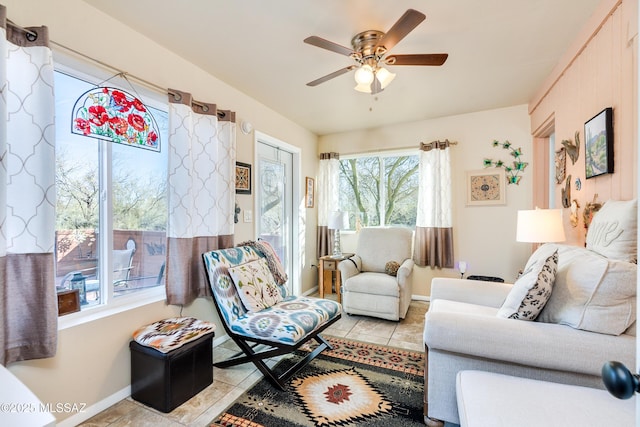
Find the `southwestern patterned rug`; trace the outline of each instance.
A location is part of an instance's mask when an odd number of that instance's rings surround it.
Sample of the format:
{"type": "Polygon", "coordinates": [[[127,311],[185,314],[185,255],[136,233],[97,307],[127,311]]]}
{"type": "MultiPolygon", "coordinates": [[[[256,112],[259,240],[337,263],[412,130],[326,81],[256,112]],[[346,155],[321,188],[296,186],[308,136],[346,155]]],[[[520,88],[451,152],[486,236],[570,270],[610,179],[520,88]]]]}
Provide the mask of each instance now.
{"type": "MultiPolygon", "coordinates": [[[[238,427],[265,427],[311,426],[322,427],[356,425],[379,426],[423,426],[423,382],[424,353],[371,344],[340,338],[325,336],[335,349],[325,351],[309,365],[290,380],[287,391],[278,391],[264,378],[234,402],[211,426],[238,427]]],[[[276,370],[285,370],[305,354],[301,353],[278,362],[276,370]]]]}

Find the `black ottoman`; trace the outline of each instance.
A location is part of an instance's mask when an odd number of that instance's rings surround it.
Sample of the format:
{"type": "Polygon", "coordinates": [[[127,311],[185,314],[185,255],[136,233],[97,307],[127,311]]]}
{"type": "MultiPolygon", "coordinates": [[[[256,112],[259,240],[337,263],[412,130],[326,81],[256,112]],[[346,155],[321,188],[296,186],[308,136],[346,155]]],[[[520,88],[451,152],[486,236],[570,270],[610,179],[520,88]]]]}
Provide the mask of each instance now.
{"type": "Polygon", "coordinates": [[[162,412],[170,412],[208,386],[213,382],[212,349],[212,342],[215,332],[209,332],[168,352],[162,352],[151,347],[132,340],[129,345],[131,353],[131,398],[162,412]]]}

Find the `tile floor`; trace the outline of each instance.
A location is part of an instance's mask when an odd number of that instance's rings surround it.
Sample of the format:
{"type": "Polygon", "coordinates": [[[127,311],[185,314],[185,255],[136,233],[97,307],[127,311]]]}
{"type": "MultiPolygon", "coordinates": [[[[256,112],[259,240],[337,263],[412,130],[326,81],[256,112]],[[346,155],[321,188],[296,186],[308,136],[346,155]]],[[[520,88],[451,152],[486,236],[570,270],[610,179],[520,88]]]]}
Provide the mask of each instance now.
{"type": "MultiPolygon", "coordinates": [[[[157,427],[206,426],[213,420],[245,391],[261,378],[262,374],[251,363],[236,367],[224,369],[214,368],[214,379],[213,384],[168,414],[162,413],[128,398],[123,400],[81,424],[82,427],[151,426],[157,427]]],[[[428,307],[428,302],[413,301],[405,318],[399,322],[394,322],[362,316],[345,315],[327,330],[324,334],[419,351],[423,350],[422,338],[423,334],[424,315],[428,307]]],[[[214,361],[223,360],[231,354],[235,354],[237,348],[230,340],[213,349],[214,361]]]]}

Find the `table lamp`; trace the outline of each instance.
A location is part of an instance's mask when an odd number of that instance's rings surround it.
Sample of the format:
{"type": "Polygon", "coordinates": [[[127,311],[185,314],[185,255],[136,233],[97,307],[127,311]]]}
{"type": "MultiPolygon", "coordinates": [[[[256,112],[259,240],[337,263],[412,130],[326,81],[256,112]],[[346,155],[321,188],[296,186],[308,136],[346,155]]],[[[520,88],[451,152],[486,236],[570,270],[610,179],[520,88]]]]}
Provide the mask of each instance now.
{"type": "Polygon", "coordinates": [[[328,222],[328,228],[334,230],[334,240],[333,257],[339,257],[342,255],[340,241],[340,230],[348,228],[348,213],[340,211],[333,211],[330,215],[328,222]]]}
{"type": "Polygon", "coordinates": [[[517,214],[517,227],[516,240],[519,242],[541,243],[560,242],[566,240],[565,236],[562,217],[562,209],[536,209],[532,210],[519,210],[517,214]]]}

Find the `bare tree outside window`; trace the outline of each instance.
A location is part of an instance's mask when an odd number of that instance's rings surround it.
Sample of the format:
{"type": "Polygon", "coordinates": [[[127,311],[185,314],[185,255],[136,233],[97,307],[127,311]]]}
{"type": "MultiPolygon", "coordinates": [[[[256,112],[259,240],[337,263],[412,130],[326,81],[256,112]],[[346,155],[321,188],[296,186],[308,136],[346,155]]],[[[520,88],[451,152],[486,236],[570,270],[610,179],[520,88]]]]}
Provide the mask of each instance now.
{"type": "Polygon", "coordinates": [[[415,227],[418,186],[418,173],[419,161],[417,155],[394,156],[372,155],[340,160],[340,208],[349,213],[350,229],[356,229],[362,226],[373,226],[394,225],[415,227]]]}

